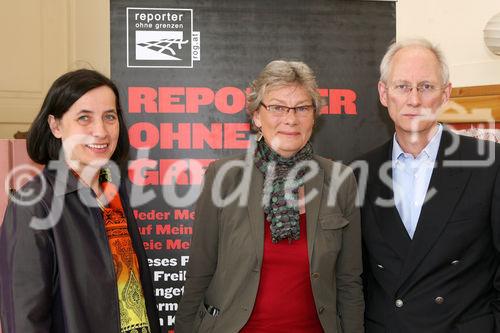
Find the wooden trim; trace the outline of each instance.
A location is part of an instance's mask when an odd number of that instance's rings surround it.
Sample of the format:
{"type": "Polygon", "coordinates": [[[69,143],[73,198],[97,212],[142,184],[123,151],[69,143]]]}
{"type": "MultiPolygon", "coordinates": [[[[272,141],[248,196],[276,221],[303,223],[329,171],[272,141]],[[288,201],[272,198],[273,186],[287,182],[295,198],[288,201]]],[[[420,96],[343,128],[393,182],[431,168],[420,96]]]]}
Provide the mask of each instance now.
{"type": "Polygon", "coordinates": [[[459,123],[496,122],[500,122],[500,85],[490,85],[486,86],[474,86],[453,88],[452,91],[450,101],[443,109],[443,111],[438,118],[439,122],[450,123],[459,123]]]}
{"type": "Polygon", "coordinates": [[[493,95],[500,95],[500,85],[487,85],[483,86],[479,86],[459,87],[452,89],[451,98],[460,97],[482,96],[493,95]]]}

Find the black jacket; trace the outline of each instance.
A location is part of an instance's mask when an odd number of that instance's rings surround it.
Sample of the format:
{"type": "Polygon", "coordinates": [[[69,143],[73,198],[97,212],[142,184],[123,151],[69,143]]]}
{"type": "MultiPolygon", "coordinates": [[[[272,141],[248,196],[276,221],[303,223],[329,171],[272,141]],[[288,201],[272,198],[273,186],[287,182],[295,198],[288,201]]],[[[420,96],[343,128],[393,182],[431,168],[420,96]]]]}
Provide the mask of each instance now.
{"type": "MultiPolygon", "coordinates": [[[[60,172],[47,168],[21,189],[9,203],[0,232],[0,302],[3,333],[29,333],[33,332],[74,333],[100,332],[105,333],[120,332],[120,320],[115,270],[100,208],[86,206],[82,202],[96,202],[88,188],[83,187],[71,172],[59,162],[60,172]],[[16,203],[17,199],[28,199],[30,190],[32,195],[41,194],[41,199],[27,205],[16,203]],[[48,213],[55,214],[45,223],[33,221],[33,217],[47,217],[48,213]]],[[[123,181],[119,191],[128,222],[128,230],[139,262],[141,281],[146,302],[147,313],[152,332],[160,332],[152,284],[145,253],[135,220],[129,205],[123,181]]]]}
{"type": "Polygon", "coordinates": [[[362,212],[362,227],[364,250],[364,279],[366,303],[365,323],[366,333],[422,333],[478,332],[485,333],[500,332],[500,145],[492,143],[493,147],[485,157],[478,154],[478,140],[453,134],[445,130],[442,136],[436,161],[437,165],[430,180],[429,190],[436,189],[436,193],[424,203],[413,239],[409,238],[394,204],[384,208],[377,199],[393,199],[393,191],[380,179],[379,170],[383,164],[388,163],[385,174],[392,178],[391,158],[392,140],[360,159],[368,161],[369,169],[367,192],[362,212]],[[470,162],[485,160],[487,155],[493,158],[490,164],[482,167],[470,162]]]}

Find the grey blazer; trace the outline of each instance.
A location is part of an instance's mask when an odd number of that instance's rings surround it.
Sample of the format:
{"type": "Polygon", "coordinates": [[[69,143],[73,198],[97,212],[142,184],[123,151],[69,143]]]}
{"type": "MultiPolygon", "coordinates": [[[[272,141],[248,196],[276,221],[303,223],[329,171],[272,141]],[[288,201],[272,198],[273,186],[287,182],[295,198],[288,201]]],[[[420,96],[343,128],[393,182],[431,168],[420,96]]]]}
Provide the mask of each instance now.
{"type": "MultiPolygon", "coordinates": [[[[214,203],[212,189],[218,172],[227,162],[244,161],[242,157],[215,161],[207,168],[204,186],[196,208],[196,215],[184,293],[176,317],[175,333],[200,332],[237,332],[245,325],[251,314],[257,293],[262,262],[265,224],[262,204],[263,174],[252,164],[245,167],[251,175],[248,189],[238,187],[244,176],[244,168],[230,168],[222,179],[221,193],[223,198],[238,190],[248,195],[248,200],[241,202],[236,200],[220,209],[214,203]],[[207,310],[207,306],[216,307],[220,312],[216,317],[207,310]]],[[[308,253],[311,273],[310,279],[317,312],[325,332],[344,332],[348,333],[363,332],[363,319],[364,305],[361,275],[362,271],[360,221],[359,209],[354,205],[357,189],[356,182],[351,170],[340,164],[317,156],[313,156],[319,167],[319,173],[305,183],[305,196],[315,195],[313,199],[306,203],[308,253]],[[344,181],[337,177],[331,178],[334,167],[348,175],[344,181]],[[334,204],[327,205],[330,189],[337,194],[334,204]]]]}

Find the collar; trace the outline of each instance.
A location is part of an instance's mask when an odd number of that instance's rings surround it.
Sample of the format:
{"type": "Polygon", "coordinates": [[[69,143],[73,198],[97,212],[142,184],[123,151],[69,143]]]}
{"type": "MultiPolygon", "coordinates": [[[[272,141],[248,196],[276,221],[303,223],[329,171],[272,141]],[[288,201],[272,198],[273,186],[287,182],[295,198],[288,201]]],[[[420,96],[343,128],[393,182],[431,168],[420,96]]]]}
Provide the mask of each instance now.
{"type": "MultiPolygon", "coordinates": [[[[438,129],[434,135],[429,142],[415,159],[416,160],[421,159],[425,159],[431,161],[435,161],[436,159],[443,130],[443,124],[437,123],[438,129]]],[[[394,134],[393,137],[392,161],[400,160],[399,161],[409,158],[414,158],[411,154],[404,152],[404,151],[399,144],[396,138],[396,134],[394,134]]]]}
{"type": "MultiPolygon", "coordinates": [[[[46,179],[50,182],[53,187],[54,195],[57,196],[61,196],[84,189],[88,190],[90,188],[83,184],[73,172],[69,167],[65,161],[58,160],[54,160],[49,162],[44,169],[44,174],[46,179]]],[[[120,179],[120,176],[112,171],[116,171],[112,167],[110,173],[111,173],[110,178],[116,181],[120,179]]],[[[119,189],[120,184],[114,183],[119,189]]]]}
{"type": "Polygon", "coordinates": [[[66,162],[59,160],[52,160],[45,166],[44,171],[45,178],[52,184],[53,190],[55,196],[63,196],[69,193],[77,191],[82,187],[81,183],[77,179],[70,170],[66,162]]]}

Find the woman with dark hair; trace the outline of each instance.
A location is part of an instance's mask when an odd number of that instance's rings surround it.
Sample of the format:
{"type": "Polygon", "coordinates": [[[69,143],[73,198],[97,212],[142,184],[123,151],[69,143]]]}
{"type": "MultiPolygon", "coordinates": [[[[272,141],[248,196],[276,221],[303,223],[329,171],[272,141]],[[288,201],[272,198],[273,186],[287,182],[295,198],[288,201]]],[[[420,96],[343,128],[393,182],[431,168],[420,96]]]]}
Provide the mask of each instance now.
{"type": "Polygon", "coordinates": [[[132,211],[129,205],[124,182],[120,180],[119,164],[126,160],[129,147],[127,131],[120,106],[118,90],[113,82],[96,71],[82,69],[64,74],[53,83],[28,134],[27,145],[28,153],[32,160],[45,166],[42,172],[11,196],[0,233],[0,301],[2,325],[4,333],[59,332],[81,333],[94,332],[135,332],[139,333],[160,332],[152,284],[145,253],[132,211]]]}
{"type": "Polygon", "coordinates": [[[277,60],[269,63],[252,83],[247,98],[247,106],[252,126],[260,138],[250,155],[223,159],[214,162],[207,168],[203,190],[198,200],[184,293],[176,317],[175,333],[205,332],[278,333],[362,333],[364,305],[361,276],[362,270],[360,216],[355,201],[357,186],[352,171],[341,164],[315,155],[310,140],[322,103],[313,71],[303,62],[277,60]]]}

